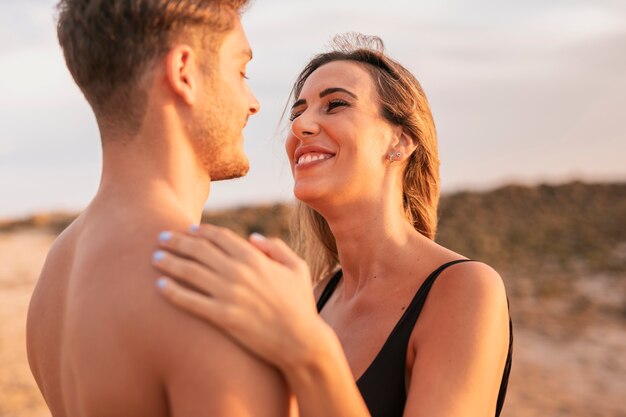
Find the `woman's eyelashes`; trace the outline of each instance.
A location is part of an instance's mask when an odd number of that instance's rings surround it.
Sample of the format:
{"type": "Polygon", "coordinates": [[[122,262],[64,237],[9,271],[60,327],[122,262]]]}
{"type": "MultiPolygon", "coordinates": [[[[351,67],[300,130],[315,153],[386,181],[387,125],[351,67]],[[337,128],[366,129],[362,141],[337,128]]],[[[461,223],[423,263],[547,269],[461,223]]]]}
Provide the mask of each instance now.
{"type": "Polygon", "coordinates": [[[332,99],[334,100],[330,100],[327,106],[327,111],[329,112],[334,109],[338,107],[347,106],[345,107],[349,106],[349,103],[343,100],[339,99],[332,99]]]}
{"type": "Polygon", "coordinates": [[[297,112],[292,112],[290,115],[289,120],[293,122],[302,112],[303,111],[295,111],[297,112]]]}
{"type": "MultiPolygon", "coordinates": [[[[334,100],[329,100],[325,108],[326,112],[329,113],[333,110],[339,107],[346,107],[350,105],[347,101],[340,99],[332,99],[334,100]]],[[[302,110],[295,111],[291,113],[290,117],[290,121],[293,121],[303,113],[305,109],[300,109],[302,110]]]]}

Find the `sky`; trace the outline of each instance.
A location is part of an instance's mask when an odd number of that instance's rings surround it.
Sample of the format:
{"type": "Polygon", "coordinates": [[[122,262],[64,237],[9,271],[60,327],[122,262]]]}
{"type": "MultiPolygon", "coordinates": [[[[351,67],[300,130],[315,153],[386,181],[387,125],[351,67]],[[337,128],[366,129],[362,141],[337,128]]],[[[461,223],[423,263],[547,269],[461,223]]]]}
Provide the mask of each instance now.
{"type": "MultiPolygon", "coordinates": [[[[242,19],[255,56],[248,66],[249,84],[262,105],[261,112],[250,119],[243,136],[252,168],[246,178],[214,183],[206,208],[211,209],[292,200],[292,180],[283,145],[285,124],[278,125],[294,79],[310,57],[325,50],[335,33],[354,31],[382,37],[388,54],[406,66],[420,81],[430,102],[438,132],[443,192],[490,189],[504,184],[556,183],[573,180],[626,181],[626,131],[623,114],[626,107],[626,1],[620,0],[389,0],[384,2],[369,0],[256,0],[242,19]]],[[[102,152],[94,116],[68,72],[56,40],[54,0],[0,0],[0,219],[50,211],[78,211],[85,207],[98,189],[102,152]]]]}

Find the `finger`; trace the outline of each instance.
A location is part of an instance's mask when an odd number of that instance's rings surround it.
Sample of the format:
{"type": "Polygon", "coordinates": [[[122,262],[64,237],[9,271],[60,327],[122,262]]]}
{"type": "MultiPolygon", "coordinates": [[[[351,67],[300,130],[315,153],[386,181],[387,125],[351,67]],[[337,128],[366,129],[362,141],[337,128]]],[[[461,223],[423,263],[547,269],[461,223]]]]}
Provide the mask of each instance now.
{"type": "Polygon", "coordinates": [[[286,266],[291,269],[296,269],[301,267],[304,261],[283,241],[280,239],[273,238],[269,239],[262,235],[257,233],[252,233],[249,238],[250,243],[273,260],[286,266]]]}
{"type": "Polygon", "coordinates": [[[159,291],[166,300],[176,307],[182,310],[193,314],[224,330],[223,320],[220,320],[220,315],[222,315],[222,304],[214,298],[208,297],[186,288],[167,277],[162,277],[158,279],[156,284],[159,291]]]}
{"type": "MultiPolygon", "coordinates": [[[[256,249],[239,237],[236,238],[243,242],[245,254],[240,251],[238,256],[234,257],[224,252],[212,241],[190,230],[190,234],[186,235],[170,232],[162,232],[160,236],[160,245],[166,249],[171,250],[178,254],[197,261],[203,266],[205,266],[218,277],[223,278],[224,284],[234,282],[253,283],[254,273],[255,267],[262,258],[256,249]]],[[[228,240],[230,234],[234,234],[226,229],[216,230],[216,235],[224,234],[228,240]]]]}
{"type": "Polygon", "coordinates": [[[153,265],[162,272],[209,295],[214,297],[223,298],[226,292],[225,281],[210,270],[194,261],[178,257],[174,254],[163,251],[156,251],[153,256],[153,265]]]}
{"type": "Polygon", "coordinates": [[[159,246],[166,249],[171,252],[195,260],[201,264],[216,272],[224,272],[222,267],[228,260],[223,252],[211,242],[199,236],[196,236],[167,231],[159,233],[159,246]]]}
{"type": "MultiPolygon", "coordinates": [[[[203,296],[180,285],[174,281],[167,277],[160,277],[156,283],[158,290],[166,300],[175,307],[184,312],[189,313],[198,317],[221,331],[244,349],[255,355],[259,355],[259,351],[250,349],[258,343],[260,339],[250,327],[245,325],[251,321],[245,319],[244,311],[231,304],[223,303],[216,299],[203,296]]],[[[269,359],[261,356],[264,360],[269,359]]]]}
{"type": "Polygon", "coordinates": [[[247,264],[251,263],[258,259],[258,254],[247,241],[228,229],[206,224],[198,227],[190,229],[189,233],[195,236],[202,236],[224,252],[231,258],[247,264]]]}

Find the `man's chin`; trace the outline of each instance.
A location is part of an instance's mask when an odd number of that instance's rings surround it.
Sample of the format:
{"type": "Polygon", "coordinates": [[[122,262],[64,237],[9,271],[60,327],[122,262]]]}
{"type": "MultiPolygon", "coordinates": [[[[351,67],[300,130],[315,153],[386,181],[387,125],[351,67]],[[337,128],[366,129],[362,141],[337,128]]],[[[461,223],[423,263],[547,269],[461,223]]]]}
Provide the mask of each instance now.
{"type": "Polygon", "coordinates": [[[244,176],[248,173],[249,169],[249,164],[247,160],[246,163],[238,165],[237,167],[231,166],[224,169],[217,173],[212,173],[211,177],[211,181],[219,181],[240,178],[244,176]]]}

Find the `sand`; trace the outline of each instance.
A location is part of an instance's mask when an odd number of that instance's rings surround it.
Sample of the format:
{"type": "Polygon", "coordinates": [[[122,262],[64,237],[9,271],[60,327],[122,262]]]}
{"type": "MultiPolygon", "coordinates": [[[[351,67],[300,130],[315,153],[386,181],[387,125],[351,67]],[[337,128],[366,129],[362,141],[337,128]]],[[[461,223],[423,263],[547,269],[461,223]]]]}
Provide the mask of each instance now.
{"type": "Polygon", "coordinates": [[[0,233],[0,417],[30,417],[49,416],[50,414],[31,374],[26,356],[25,333],[26,316],[29,300],[48,249],[56,236],[45,232],[33,230],[13,233],[0,233]]]}

